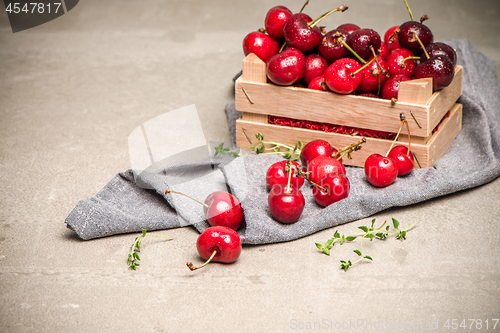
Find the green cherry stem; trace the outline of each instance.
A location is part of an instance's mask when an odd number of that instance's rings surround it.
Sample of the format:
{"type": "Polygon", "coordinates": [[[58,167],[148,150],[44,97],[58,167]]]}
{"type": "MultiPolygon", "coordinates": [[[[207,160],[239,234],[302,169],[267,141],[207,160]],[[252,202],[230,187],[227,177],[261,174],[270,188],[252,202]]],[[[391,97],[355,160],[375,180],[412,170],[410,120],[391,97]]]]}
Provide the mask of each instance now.
{"type": "Polygon", "coordinates": [[[312,21],[308,23],[308,27],[311,29],[312,28],[322,21],[325,18],[331,14],[335,12],[339,11],[343,12],[348,9],[348,6],[343,5],[341,6],[336,8],[324,14],[312,21]]]}
{"type": "Polygon", "coordinates": [[[181,192],[175,191],[168,189],[164,192],[165,195],[170,193],[179,194],[184,196],[199,203],[207,208],[209,208],[209,206],[203,202],[200,201],[188,195],[181,192]]]}
{"type": "Polygon", "coordinates": [[[186,264],[188,268],[192,271],[199,269],[205,266],[209,263],[211,262],[211,261],[215,256],[218,252],[218,249],[215,249],[208,260],[203,264],[201,266],[195,267],[192,263],[188,261],[186,264]]]}
{"type": "Polygon", "coordinates": [[[303,5],[299,12],[300,13],[302,13],[305,8],[309,3],[309,0],[306,0],[306,1],[303,5]]]}
{"type": "Polygon", "coordinates": [[[427,59],[431,58],[430,57],[427,51],[426,50],[426,49],[422,42],[418,36],[418,35],[413,32],[409,32],[413,37],[416,41],[417,40],[424,52],[424,55],[425,53],[427,59]]]}
{"type": "Polygon", "coordinates": [[[340,43],[354,55],[361,63],[365,64],[367,62],[357,54],[344,40],[341,34],[342,33],[336,32],[335,35],[335,39],[337,43],[340,43]]]}
{"type": "Polygon", "coordinates": [[[289,175],[288,176],[287,186],[285,190],[285,193],[291,193],[291,187],[290,189],[291,184],[292,172],[293,174],[292,167],[292,163],[290,159],[288,159],[287,162],[286,167],[288,170],[289,175]]]}
{"type": "Polygon", "coordinates": [[[408,11],[408,12],[410,16],[411,21],[414,21],[414,18],[411,10],[407,1],[408,0],[404,0],[404,2],[408,11]]]}
{"type": "Polygon", "coordinates": [[[393,141],[390,147],[385,155],[385,157],[387,157],[394,146],[401,132],[403,126],[406,121],[404,118],[401,121],[401,125],[394,140],[393,141]]]}
{"type": "Polygon", "coordinates": [[[407,156],[409,156],[410,152],[411,138],[409,126],[408,121],[404,120],[408,134],[408,147],[407,156]]]}
{"type": "Polygon", "coordinates": [[[370,50],[371,50],[377,64],[377,66],[380,70],[380,74],[381,74],[387,77],[388,78],[390,77],[389,73],[383,69],[379,62],[377,58],[380,53],[381,52],[377,53],[371,44],[370,46],[370,50]]]}
{"type": "Polygon", "coordinates": [[[404,69],[406,67],[405,62],[408,60],[419,60],[422,58],[418,56],[409,56],[411,57],[404,58],[400,66],[400,68],[404,69]]]}
{"type": "Polygon", "coordinates": [[[328,191],[328,189],[324,187],[323,187],[316,183],[311,180],[310,179],[308,176],[311,172],[306,172],[301,168],[298,169],[298,170],[301,176],[303,176],[305,180],[306,180],[311,184],[314,186],[318,187],[320,189],[324,192],[327,193],[328,191]]]}
{"type": "Polygon", "coordinates": [[[377,60],[378,55],[376,55],[373,59],[368,62],[365,62],[363,66],[354,72],[350,74],[351,76],[352,77],[353,77],[360,72],[370,65],[375,61],[377,60]]]}
{"type": "Polygon", "coordinates": [[[363,138],[358,141],[359,142],[354,143],[349,146],[342,149],[336,152],[332,157],[337,159],[338,160],[342,159],[346,154],[350,154],[352,151],[356,151],[360,149],[361,149],[361,145],[366,142],[366,138],[363,137],[363,138]],[[340,156],[338,157],[334,157],[338,155],[340,156]]]}

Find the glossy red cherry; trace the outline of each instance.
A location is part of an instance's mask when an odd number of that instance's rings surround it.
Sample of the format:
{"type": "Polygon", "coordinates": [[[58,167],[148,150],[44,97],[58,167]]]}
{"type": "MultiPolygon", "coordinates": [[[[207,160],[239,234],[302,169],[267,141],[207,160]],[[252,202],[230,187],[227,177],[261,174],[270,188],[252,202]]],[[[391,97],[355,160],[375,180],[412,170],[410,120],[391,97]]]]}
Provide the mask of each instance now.
{"type": "Polygon", "coordinates": [[[243,51],[246,57],[249,53],[253,53],[258,56],[261,60],[265,62],[272,56],[278,54],[280,47],[279,43],[273,38],[263,33],[254,31],[247,34],[243,41],[243,51]]]}
{"type": "Polygon", "coordinates": [[[348,58],[350,55],[350,51],[341,43],[336,41],[337,36],[341,36],[345,42],[349,33],[345,30],[337,28],[326,33],[318,47],[319,52],[330,65],[337,60],[343,58],[348,58]]]}
{"type": "Polygon", "coordinates": [[[265,18],[264,23],[265,29],[268,34],[272,37],[278,40],[279,39],[283,38],[283,28],[285,24],[289,17],[293,15],[292,11],[290,11],[287,7],[283,6],[275,6],[268,11],[265,18]]]}
{"type": "Polygon", "coordinates": [[[374,55],[371,48],[372,46],[375,51],[379,50],[381,43],[381,38],[379,34],[375,30],[371,29],[364,28],[353,31],[347,38],[346,43],[362,58],[366,60],[367,59],[374,55]]]}
{"type": "Polygon", "coordinates": [[[382,88],[381,93],[382,98],[385,99],[397,99],[398,97],[399,87],[401,82],[411,80],[408,76],[401,74],[397,74],[399,75],[392,76],[387,80],[382,88]]]}
{"type": "Polygon", "coordinates": [[[197,249],[199,254],[206,262],[202,265],[195,268],[191,262],[187,262],[187,265],[192,271],[201,268],[210,262],[231,263],[235,262],[240,256],[242,249],[242,243],[240,237],[233,229],[221,226],[214,226],[206,229],[200,234],[197,240],[197,249]]]}
{"type": "Polygon", "coordinates": [[[381,42],[381,44],[379,50],[379,60],[380,58],[385,60],[387,57],[389,53],[389,50],[385,42],[381,42]]]}
{"type": "Polygon", "coordinates": [[[180,192],[167,189],[164,194],[175,194],[182,195],[204,206],[203,208],[204,214],[211,226],[225,226],[236,230],[240,227],[244,219],[244,213],[240,203],[234,196],[229,193],[222,191],[218,191],[211,193],[206,199],[204,203],[190,196],[180,192]]]}
{"type": "Polygon", "coordinates": [[[305,72],[302,79],[307,86],[312,79],[318,76],[323,75],[328,65],[327,61],[321,56],[317,54],[311,54],[305,57],[305,72]]]}
{"type": "MultiPolygon", "coordinates": [[[[287,160],[282,160],[271,165],[268,169],[266,175],[266,183],[269,190],[275,185],[281,185],[285,186],[288,182],[289,174],[285,170],[287,166],[287,160]]],[[[300,189],[304,183],[304,177],[300,176],[300,173],[297,177],[296,171],[300,166],[297,162],[291,161],[293,166],[291,171],[292,173],[291,180],[291,184],[300,189]]]]}
{"type": "Polygon", "coordinates": [[[301,163],[304,168],[307,168],[310,162],[314,159],[319,156],[331,157],[333,152],[333,148],[330,143],[324,140],[316,139],[318,140],[313,140],[309,142],[303,147],[301,151],[300,156],[301,163]]]}
{"type": "Polygon", "coordinates": [[[453,80],[454,76],[454,68],[453,64],[449,58],[443,55],[437,55],[429,58],[420,62],[415,69],[415,79],[426,78],[433,78],[433,90],[435,91],[440,90],[450,85],[453,80]]]}
{"type": "Polygon", "coordinates": [[[384,42],[388,48],[389,52],[393,50],[402,47],[399,45],[397,33],[393,36],[392,36],[395,30],[400,28],[398,27],[400,26],[393,26],[386,31],[384,35],[384,42]]]}
{"type": "Polygon", "coordinates": [[[271,57],[268,61],[266,67],[266,72],[269,79],[274,83],[280,85],[292,85],[299,81],[303,76],[305,72],[305,57],[302,52],[295,48],[290,47],[271,57]]]}
{"type": "Polygon", "coordinates": [[[360,73],[356,74],[352,74],[361,68],[360,64],[353,59],[347,58],[343,58],[336,61],[328,67],[325,71],[325,81],[329,89],[336,93],[343,94],[349,94],[355,91],[361,83],[362,77],[360,73]]]}
{"type": "Polygon", "coordinates": [[[287,46],[295,48],[303,52],[309,51],[316,47],[319,44],[322,37],[321,31],[318,26],[310,28],[309,24],[312,20],[312,18],[306,14],[302,13],[295,13],[286,22],[283,29],[283,33],[287,46]]]}
{"type": "Polygon", "coordinates": [[[360,29],[361,28],[357,25],[352,23],[346,23],[338,26],[337,29],[341,29],[346,31],[349,35],[350,34],[355,31],[360,29]]]}
{"type": "MultiPolygon", "coordinates": [[[[377,93],[380,86],[380,90],[382,88],[387,79],[387,77],[381,73],[387,72],[388,68],[387,64],[385,60],[379,56],[376,61],[374,61],[360,72],[362,79],[361,83],[356,90],[361,93],[377,93]]],[[[373,56],[369,60],[373,59],[373,56]]]]}
{"type": "Polygon", "coordinates": [[[348,179],[345,175],[340,173],[334,172],[326,175],[318,184],[320,186],[314,186],[313,191],[313,196],[318,204],[324,207],[328,206],[332,204],[348,197],[350,190],[350,183],[348,179]]]}
{"type": "Polygon", "coordinates": [[[455,50],[450,46],[444,43],[440,42],[435,42],[430,44],[426,47],[426,51],[430,58],[431,57],[437,55],[443,55],[448,57],[453,64],[453,66],[456,66],[457,62],[457,54],[455,50]]]}
{"type": "Polygon", "coordinates": [[[321,75],[311,80],[307,88],[317,90],[323,91],[327,91],[329,90],[326,84],[325,80],[324,75],[321,75]]]}
{"type": "Polygon", "coordinates": [[[393,183],[396,179],[398,174],[398,170],[396,162],[392,158],[383,156],[379,154],[371,154],[366,160],[364,166],[364,170],[366,178],[369,183],[377,187],[385,187],[393,183]]]}
{"type": "Polygon", "coordinates": [[[413,59],[408,59],[411,57],[415,57],[414,53],[407,49],[403,48],[399,48],[394,50],[389,53],[386,59],[387,64],[389,73],[392,76],[399,74],[403,74],[411,78],[414,74],[416,65],[416,61],[413,59]]]}
{"type": "Polygon", "coordinates": [[[208,221],[211,226],[222,226],[237,230],[241,225],[244,219],[244,213],[240,203],[232,194],[222,191],[217,191],[212,193],[206,198],[204,202],[206,206],[203,207],[204,213],[208,221]]]}
{"type": "Polygon", "coordinates": [[[326,156],[319,156],[309,162],[307,170],[309,174],[309,179],[314,183],[318,184],[321,179],[325,178],[327,174],[337,172],[337,173],[346,174],[345,166],[341,162],[334,158],[326,156]]]}
{"type": "Polygon", "coordinates": [[[408,147],[399,145],[393,147],[387,156],[391,158],[396,162],[398,171],[398,176],[404,176],[408,174],[413,170],[414,166],[414,158],[411,152],[408,153],[408,147]]]}
{"type": "Polygon", "coordinates": [[[305,206],[305,200],[302,193],[293,185],[290,186],[277,184],[273,186],[268,196],[268,206],[273,217],[278,221],[282,223],[288,224],[296,222],[300,217],[305,206]]]}
{"type": "Polygon", "coordinates": [[[409,21],[402,24],[399,28],[400,30],[398,34],[398,41],[401,47],[408,49],[417,55],[420,55],[423,50],[420,44],[417,39],[413,35],[414,33],[423,44],[424,48],[428,45],[433,42],[433,34],[429,28],[425,25],[419,22],[415,21],[409,21]]]}

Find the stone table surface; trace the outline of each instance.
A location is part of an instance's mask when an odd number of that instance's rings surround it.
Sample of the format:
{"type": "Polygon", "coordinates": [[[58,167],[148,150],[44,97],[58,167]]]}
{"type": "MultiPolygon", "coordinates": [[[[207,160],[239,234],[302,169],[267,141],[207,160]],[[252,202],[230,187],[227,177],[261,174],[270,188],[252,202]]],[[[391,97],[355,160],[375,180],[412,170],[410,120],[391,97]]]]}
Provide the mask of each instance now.
{"type": "MultiPolygon", "coordinates": [[[[266,12],[272,6],[282,4],[297,12],[302,7],[303,1],[168,1],[106,1],[86,0],[55,21],[13,34],[5,11],[0,12],[0,270],[0,332],[242,332],[335,331],[433,331],[452,332],[452,325],[465,323],[467,331],[492,330],[500,316],[500,263],[499,258],[500,180],[472,189],[407,207],[391,209],[375,215],[379,222],[395,216],[403,225],[418,223],[404,242],[391,239],[364,244],[366,250],[375,260],[358,264],[345,272],[339,268],[339,259],[355,259],[356,243],[333,247],[331,257],[319,253],[314,244],[332,237],[332,228],[292,242],[246,247],[237,262],[231,265],[213,264],[193,273],[184,266],[187,259],[199,263],[195,245],[198,232],[189,227],[157,232],[175,239],[169,243],[152,237],[143,241],[139,270],[129,271],[125,260],[136,233],[82,242],[63,222],[78,201],[94,195],[117,173],[130,168],[127,139],[132,130],[149,119],[187,105],[196,104],[207,142],[230,141],[224,105],[234,100],[232,77],[241,69],[242,40],[247,33],[262,27],[266,12]]],[[[500,2],[496,0],[409,0],[414,16],[430,15],[428,23],[438,41],[465,38],[496,63],[498,74],[500,67],[500,2]]],[[[403,0],[348,0],[343,3],[312,0],[304,11],[314,17],[344,3],[350,7],[344,14],[335,13],[323,22],[328,27],[350,22],[382,32],[409,19],[403,0]]],[[[353,233],[359,225],[368,224],[372,217],[339,226],[340,233],[353,233]]]]}

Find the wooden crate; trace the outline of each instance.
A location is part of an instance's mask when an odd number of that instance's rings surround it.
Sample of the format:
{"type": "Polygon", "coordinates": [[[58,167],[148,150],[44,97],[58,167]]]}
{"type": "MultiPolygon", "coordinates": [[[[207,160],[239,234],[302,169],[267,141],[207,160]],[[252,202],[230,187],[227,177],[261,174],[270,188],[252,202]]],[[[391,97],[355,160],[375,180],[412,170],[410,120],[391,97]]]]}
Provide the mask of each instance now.
{"type": "MultiPolygon", "coordinates": [[[[294,144],[299,140],[306,143],[315,139],[324,139],[338,149],[348,146],[358,141],[361,137],[335,133],[269,124],[268,115],[298,119],[396,133],[401,126],[400,113],[404,113],[409,124],[411,136],[411,149],[422,167],[431,167],[444,153],[461,129],[462,105],[455,102],[462,95],[462,85],[463,67],[456,66],[454,80],[449,86],[438,92],[432,92],[432,79],[423,79],[401,82],[398,100],[395,104],[388,100],[349,95],[341,95],[330,92],[320,91],[303,88],[278,86],[267,82],[265,63],[252,53],[243,60],[243,72],[241,77],[236,80],[235,89],[235,108],[242,112],[242,117],[236,121],[236,143],[241,147],[249,146],[243,130],[250,136],[259,132],[263,134],[265,139],[285,143],[294,144]],[[433,130],[439,125],[438,131],[433,130]]],[[[373,153],[385,154],[393,141],[367,137],[362,149],[352,154],[353,159],[343,159],[346,165],[363,166],[366,158],[373,153]]],[[[397,144],[407,145],[408,138],[404,127],[397,144]]]]}

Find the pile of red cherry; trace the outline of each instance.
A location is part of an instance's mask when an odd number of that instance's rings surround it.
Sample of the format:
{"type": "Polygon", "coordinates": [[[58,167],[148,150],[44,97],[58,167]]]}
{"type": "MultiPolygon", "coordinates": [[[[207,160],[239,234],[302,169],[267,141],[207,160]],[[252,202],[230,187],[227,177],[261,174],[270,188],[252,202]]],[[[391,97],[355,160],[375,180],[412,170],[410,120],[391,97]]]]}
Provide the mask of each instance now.
{"type": "MultiPolygon", "coordinates": [[[[326,141],[317,139],[310,142],[302,148],[299,155],[301,164],[288,158],[270,165],[266,173],[266,185],[269,190],[268,199],[269,210],[274,219],[283,224],[290,224],[298,221],[305,207],[305,198],[300,190],[306,179],[313,185],[312,195],[319,206],[325,207],[348,197],[350,190],[350,182],[346,175],[346,170],[342,162],[342,157],[354,150],[358,149],[363,140],[339,151],[326,141]]],[[[242,242],[236,230],[241,226],[244,220],[244,211],[238,199],[228,192],[221,191],[213,192],[202,202],[179,192],[168,190],[164,194],[172,193],[184,195],[203,205],[204,214],[210,226],[201,233],[197,241],[197,248],[199,255],[207,262],[196,268],[191,262],[187,262],[187,266],[192,270],[199,269],[212,261],[226,263],[231,263],[237,260],[242,250],[242,242]]],[[[394,146],[385,156],[374,154],[367,158],[365,165],[365,174],[368,181],[373,185],[379,187],[384,187],[393,183],[397,176],[402,176],[411,172],[413,168],[413,157],[406,146],[394,146]]]]}
{"type": "Polygon", "coordinates": [[[305,87],[318,90],[330,91],[341,94],[349,94],[353,93],[369,97],[381,97],[385,99],[397,99],[400,81],[432,77],[434,90],[439,90],[447,86],[452,82],[457,59],[455,50],[446,44],[433,41],[434,37],[430,29],[422,23],[427,17],[423,16],[420,22],[414,21],[410,10],[411,20],[387,30],[382,41],[380,34],[372,29],[360,27],[353,23],[343,24],[328,32],[317,25],[323,18],[336,11],[345,11],[348,7],[342,6],[324,14],[315,20],[302,12],[293,14],[289,9],[283,6],[276,6],[269,10],[264,21],[265,29],[249,33],[243,40],[243,50],[245,55],[253,53],[266,63],[266,71],[269,81],[277,85],[305,87]]]}

